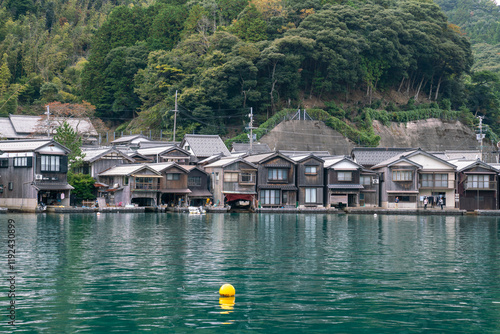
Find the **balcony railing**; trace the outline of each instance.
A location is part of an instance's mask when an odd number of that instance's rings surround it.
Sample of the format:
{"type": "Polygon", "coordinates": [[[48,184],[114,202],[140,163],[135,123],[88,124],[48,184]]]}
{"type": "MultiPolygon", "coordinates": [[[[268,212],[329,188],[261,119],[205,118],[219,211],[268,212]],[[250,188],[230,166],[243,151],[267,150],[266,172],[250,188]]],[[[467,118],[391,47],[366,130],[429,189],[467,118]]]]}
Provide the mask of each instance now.
{"type": "Polygon", "coordinates": [[[135,184],[134,190],[159,190],[159,184],[135,184]]]}
{"type": "Polygon", "coordinates": [[[466,181],[464,185],[466,190],[496,190],[497,188],[497,182],[495,181],[466,181]]]}
{"type": "Polygon", "coordinates": [[[454,180],[442,181],[424,181],[420,180],[419,183],[419,188],[446,189],[454,189],[455,187],[455,182],[454,180]]]}

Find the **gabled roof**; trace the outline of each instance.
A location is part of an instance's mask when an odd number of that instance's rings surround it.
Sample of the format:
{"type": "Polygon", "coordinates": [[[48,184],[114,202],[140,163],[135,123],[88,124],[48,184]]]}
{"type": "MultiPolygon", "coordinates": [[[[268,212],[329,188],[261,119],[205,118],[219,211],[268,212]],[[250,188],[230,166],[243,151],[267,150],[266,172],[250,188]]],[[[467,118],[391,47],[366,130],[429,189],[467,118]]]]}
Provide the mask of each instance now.
{"type": "MultiPolygon", "coordinates": [[[[14,129],[17,134],[24,134],[26,135],[40,132],[40,127],[44,127],[45,116],[17,115],[10,114],[9,119],[14,129]]],[[[51,132],[54,132],[57,127],[65,121],[78,133],[96,136],[97,132],[88,117],[83,118],[61,117],[49,117],[51,132]]]]}
{"type": "Polygon", "coordinates": [[[134,162],[134,159],[128,156],[122,152],[114,148],[101,148],[97,149],[82,149],[82,153],[86,154],[85,155],[83,159],[83,161],[90,162],[90,163],[96,161],[105,156],[111,153],[114,153],[118,155],[131,162],[134,162]]]}
{"type": "Polygon", "coordinates": [[[129,135],[123,136],[111,142],[113,144],[122,144],[131,142],[135,140],[149,141],[149,139],[145,136],[141,134],[136,134],[138,135],[129,135]]]}
{"type": "MultiPolygon", "coordinates": [[[[371,168],[374,169],[375,169],[391,165],[395,162],[406,156],[405,152],[399,152],[399,154],[393,156],[385,160],[380,162],[371,168]]],[[[407,153],[412,153],[418,151],[416,150],[412,150],[407,153]]]]}
{"type": "Polygon", "coordinates": [[[280,150],[279,152],[289,157],[304,156],[313,155],[321,158],[325,157],[330,156],[330,153],[327,151],[294,151],[284,150],[280,150]]]}
{"type": "Polygon", "coordinates": [[[453,160],[448,162],[452,163],[457,168],[457,172],[462,172],[477,166],[490,170],[491,170],[498,173],[500,170],[492,164],[488,164],[478,159],[476,160],[453,160]]]}
{"type": "Polygon", "coordinates": [[[0,118],[0,138],[6,138],[11,139],[22,138],[24,137],[18,134],[17,134],[9,118],[0,118]]]}
{"type": "Polygon", "coordinates": [[[427,152],[430,153],[442,159],[447,161],[460,159],[474,161],[482,156],[481,155],[481,151],[479,150],[447,150],[443,151],[431,151],[427,152]]]}
{"type": "Polygon", "coordinates": [[[161,173],[148,166],[144,164],[124,164],[126,165],[121,165],[113,167],[99,174],[99,176],[129,176],[137,173],[143,170],[147,170],[152,172],[154,176],[155,175],[161,176],[161,173]]]}
{"type": "Polygon", "coordinates": [[[182,166],[174,162],[165,162],[161,163],[148,163],[147,166],[148,166],[160,173],[166,170],[174,167],[179,169],[185,172],[186,173],[188,173],[188,170],[183,167],[185,166],[182,166]]]}
{"type": "Polygon", "coordinates": [[[254,164],[239,157],[232,157],[230,158],[223,158],[210,164],[205,166],[205,168],[209,168],[218,167],[224,168],[237,162],[241,162],[246,164],[252,167],[253,168],[257,169],[258,168],[254,164]]]}
{"type": "Polygon", "coordinates": [[[326,162],[324,161],[326,160],[322,159],[315,155],[311,153],[311,154],[303,156],[295,156],[290,158],[295,161],[297,163],[299,163],[309,159],[314,159],[322,163],[326,162]]]}
{"type": "Polygon", "coordinates": [[[181,143],[180,147],[184,148],[187,142],[194,156],[199,157],[207,157],[221,153],[226,156],[230,155],[229,151],[222,140],[218,135],[198,135],[186,134],[182,142],[181,143]]]}
{"type": "Polygon", "coordinates": [[[204,174],[208,174],[204,169],[199,167],[195,165],[183,165],[183,168],[187,170],[188,172],[188,173],[195,169],[196,169],[204,173],[204,174]]]}
{"type": "Polygon", "coordinates": [[[276,157],[279,157],[293,164],[294,165],[296,165],[296,162],[290,158],[284,155],[280,152],[278,150],[278,152],[255,155],[251,155],[244,158],[244,160],[251,162],[255,164],[261,164],[267,161],[276,157]]]}
{"type": "Polygon", "coordinates": [[[355,169],[362,169],[363,167],[359,164],[354,161],[350,158],[343,156],[334,158],[326,160],[325,159],[324,168],[330,169],[331,168],[335,169],[335,165],[338,165],[344,162],[346,162],[350,164],[352,164],[355,169]]]}
{"type": "Polygon", "coordinates": [[[153,155],[160,155],[173,148],[172,146],[156,146],[152,147],[139,149],[136,150],[136,152],[144,156],[153,155]]]}
{"type": "Polygon", "coordinates": [[[361,165],[366,166],[374,166],[395,156],[398,156],[405,152],[416,150],[413,148],[355,148],[351,151],[351,155],[354,161],[361,165]]]}
{"type": "MultiPolygon", "coordinates": [[[[266,143],[253,143],[252,146],[252,153],[267,153],[272,151],[266,143]]],[[[232,153],[246,152],[250,152],[250,143],[233,143],[232,146],[232,153]]]]}
{"type": "Polygon", "coordinates": [[[403,156],[398,159],[388,164],[387,167],[391,167],[393,166],[401,163],[404,162],[408,164],[412,165],[418,168],[422,168],[423,166],[413,161],[408,159],[407,157],[403,156]]]}
{"type": "Polygon", "coordinates": [[[69,149],[51,139],[39,140],[41,139],[31,139],[33,140],[26,139],[23,140],[18,140],[0,141],[0,151],[7,152],[21,152],[36,151],[41,149],[47,146],[56,146],[58,147],[67,153],[71,152],[69,149]]]}

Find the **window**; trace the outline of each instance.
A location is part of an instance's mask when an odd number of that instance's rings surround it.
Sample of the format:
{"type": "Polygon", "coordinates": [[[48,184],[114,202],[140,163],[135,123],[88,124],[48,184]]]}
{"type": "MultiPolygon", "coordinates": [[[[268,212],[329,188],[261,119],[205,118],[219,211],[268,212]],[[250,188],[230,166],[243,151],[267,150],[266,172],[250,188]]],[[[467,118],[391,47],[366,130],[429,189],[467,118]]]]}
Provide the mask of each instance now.
{"type": "Polygon", "coordinates": [[[0,168],[8,168],[9,164],[9,159],[7,158],[2,158],[4,159],[0,159],[0,168]]]}
{"type": "Polygon", "coordinates": [[[193,177],[188,177],[188,186],[201,186],[201,177],[199,176],[191,176],[193,177]]]}
{"type": "Polygon", "coordinates": [[[489,189],[489,175],[468,175],[468,179],[467,186],[468,189],[489,189]]]}
{"type": "Polygon", "coordinates": [[[308,174],[315,174],[313,175],[317,174],[317,166],[305,166],[305,173],[308,174]]]}
{"type": "Polygon", "coordinates": [[[448,174],[435,174],[435,187],[447,188],[448,186],[448,174]]]}
{"type": "Polygon", "coordinates": [[[371,177],[369,176],[361,176],[360,179],[360,184],[363,185],[371,185],[371,177]]]}
{"type": "Polygon", "coordinates": [[[253,173],[242,172],[240,175],[240,183],[249,184],[255,184],[255,174],[253,173]]]}
{"type": "Polygon", "coordinates": [[[180,174],[178,173],[167,173],[166,176],[167,176],[167,180],[179,180],[180,178],[180,174]]]}
{"type": "Polygon", "coordinates": [[[148,177],[137,177],[135,183],[135,189],[155,189],[154,182],[154,178],[148,177]]]}
{"type": "Polygon", "coordinates": [[[278,190],[261,190],[260,195],[261,203],[264,205],[279,205],[280,203],[280,191],[278,190]]]}
{"type": "Polygon", "coordinates": [[[268,171],[268,180],[273,181],[287,181],[288,177],[288,170],[286,169],[270,168],[268,171]]]}
{"type": "Polygon", "coordinates": [[[422,174],[420,175],[421,181],[421,186],[424,187],[434,187],[447,188],[448,186],[448,174],[422,174]]]}
{"type": "Polygon", "coordinates": [[[28,157],[15,157],[14,160],[14,167],[27,167],[28,165],[28,157]]]}
{"type": "Polygon", "coordinates": [[[432,174],[421,174],[421,181],[422,187],[432,187],[432,174]]]}
{"type": "Polygon", "coordinates": [[[412,175],[412,171],[398,170],[396,170],[392,172],[392,180],[395,181],[412,181],[413,179],[412,175]]]}
{"type": "Polygon", "coordinates": [[[306,188],[305,191],[305,202],[308,203],[316,203],[317,199],[317,192],[316,188],[306,188]]]}
{"type": "Polygon", "coordinates": [[[339,181],[351,181],[352,179],[352,172],[337,172],[338,180],[339,181]]]}
{"type": "Polygon", "coordinates": [[[55,172],[59,172],[60,170],[60,156],[56,156],[52,155],[53,156],[46,155],[42,155],[41,158],[41,171],[44,172],[48,172],[52,171],[55,172]]]}
{"type": "Polygon", "coordinates": [[[229,172],[225,172],[227,173],[224,173],[224,182],[238,182],[238,173],[229,172]]]}

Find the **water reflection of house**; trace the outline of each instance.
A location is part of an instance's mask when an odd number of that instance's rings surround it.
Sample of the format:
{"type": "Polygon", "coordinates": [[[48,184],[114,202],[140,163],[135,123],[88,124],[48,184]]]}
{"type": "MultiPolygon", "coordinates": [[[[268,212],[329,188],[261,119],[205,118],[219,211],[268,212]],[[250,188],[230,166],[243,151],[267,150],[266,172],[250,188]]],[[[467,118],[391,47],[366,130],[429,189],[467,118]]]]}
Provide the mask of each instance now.
{"type": "Polygon", "coordinates": [[[255,199],[256,191],[255,191],[257,167],[253,164],[238,157],[231,158],[223,158],[205,166],[205,170],[210,176],[211,188],[213,193],[214,205],[221,205],[226,202],[231,205],[241,201],[248,202],[248,206],[255,207],[255,199]]]}
{"type": "Polygon", "coordinates": [[[158,204],[165,204],[171,206],[188,206],[188,195],[192,192],[188,187],[188,170],[174,162],[168,162],[164,163],[154,163],[146,165],[161,174],[162,178],[160,179],[159,194],[158,204]]]}
{"type": "Polygon", "coordinates": [[[114,167],[99,174],[97,179],[100,183],[108,186],[100,188],[100,196],[105,198],[108,205],[121,205],[136,204],[139,206],[156,206],[161,176],[161,173],[146,165],[142,164],[131,164],[129,165],[123,165],[114,167]]]}
{"type": "Polygon", "coordinates": [[[16,140],[14,141],[0,141],[0,182],[0,206],[15,209],[30,211],[34,211],[39,204],[68,206],[69,202],[71,186],[67,183],[68,157],[69,150],[53,140],[16,140]]]}
{"type": "Polygon", "coordinates": [[[279,152],[271,153],[247,156],[245,160],[256,165],[258,169],[257,173],[258,177],[257,184],[259,204],[263,207],[294,207],[298,204],[297,199],[297,188],[295,182],[295,172],[296,162],[279,152]]]}
{"type": "Polygon", "coordinates": [[[458,199],[458,205],[460,209],[469,211],[478,210],[494,210],[498,209],[498,176],[499,170],[479,160],[472,161],[470,160],[454,160],[449,162],[453,164],[457,167],[457,183],[456,188],[458,199]]]}
{"type": "MultiPolygon", "coordinates": [[[[327,207],[336,206],[340,206],[355,207],[360,206],[360,194],[364,187],[360,182],[365,179],[361,177],[362,166],[356,163],[349,158],[344,156],[339,156],[325,159],[324,166],[325,169],[327,194],[325,203],[327,207]]],[[[366,197],[363,198],[366,204],[366,197]]],[[[377,199],[368,198],[375,201],[377,199]]]]}

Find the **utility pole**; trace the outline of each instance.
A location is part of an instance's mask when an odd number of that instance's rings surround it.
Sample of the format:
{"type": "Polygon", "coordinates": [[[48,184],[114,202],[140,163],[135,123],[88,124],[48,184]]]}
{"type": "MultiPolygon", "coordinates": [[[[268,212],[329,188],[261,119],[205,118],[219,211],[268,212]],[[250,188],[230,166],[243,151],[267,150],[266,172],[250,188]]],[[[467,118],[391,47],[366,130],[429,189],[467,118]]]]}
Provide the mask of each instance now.
{"type": "Polygon", "coordinates": [[[47,137],[50,138],[50,119],[49,121],[50,112],[49,105],[47,105],[46,107],[47,109],[47,113],[46,111],[47,118],[46,122],[47,126],[47,137]]]}
{"type": "Polygon", "coordinates": [[[176,89],[175,98],[175,102],[174,119],[174,123],[173,138],[173,142],[175,142],[176,134],[176,117],[178,108],[177,107],[177,91],[176,89]]]}
{"type": "Polygon", "coordinates": [[[250,120],[249,124],[248,129],[250,129],[250,153],[252,153],[253,149],[253,129],[255,129],[253,126],[253,109],[251,106],[250,110],[250,114],[248,115],[250,119],[250,120]]]}
{"type": "Polygon", "coordinates": [[[483,140],[485,137],[485,136],[482,132],[482,123],[484,116],[478,116],[479,120],[479,133],[477,136],[477,140],[479,141],[480,145],[480,158],[482,162],[483,160],[483,140]]]}

